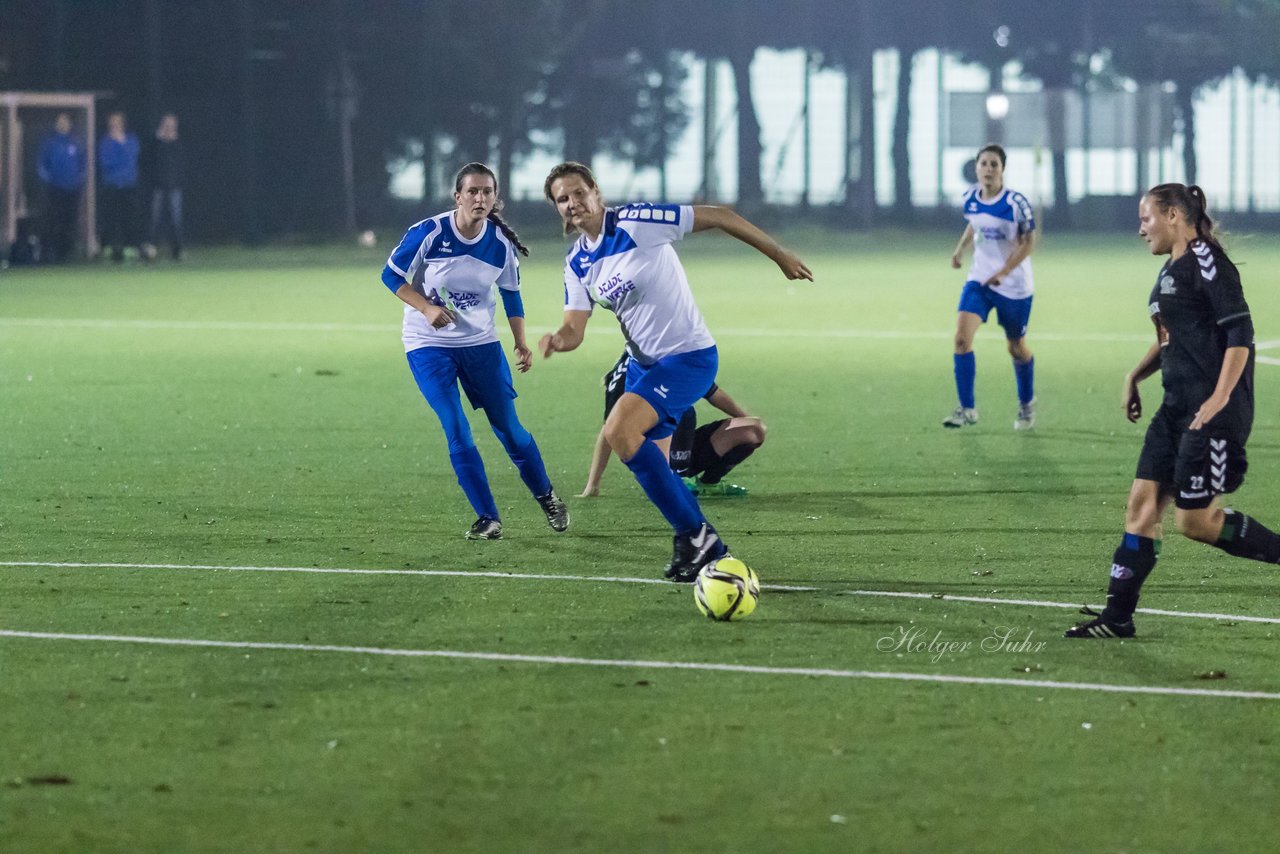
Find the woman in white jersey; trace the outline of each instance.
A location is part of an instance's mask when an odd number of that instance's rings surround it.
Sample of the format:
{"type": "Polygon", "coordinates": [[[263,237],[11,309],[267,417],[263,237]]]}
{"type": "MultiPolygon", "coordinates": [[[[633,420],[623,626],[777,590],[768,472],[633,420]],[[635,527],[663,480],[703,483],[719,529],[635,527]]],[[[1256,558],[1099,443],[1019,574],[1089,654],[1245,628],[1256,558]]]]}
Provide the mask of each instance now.
{"type": "Polygon", "coordinates": [[[570,523],[567,508],[551,486],[537,444],[517,418],[513,402],[516,395],[509,366],[498,341],[494,320],[496,283],[514,340],[518,369],[524,373],[532,365],[532,353],[526,342],[516,251],[528,254],[515,232],[501,219],[496,175],[484,164],[470,163],[455,178],[455,208],[412,225],[382,271],[382,282],[405,303],[403,338],[411,372],[428,403],[439,418],[447,438],[451,463],[461,488],[478,516],[466,535],[469,539],[500,539],[502,532],[500,517],[459,396],[459,382],[474,410],[483,408],[493,430],[556,532],[564,532],[570,523]]]}
{"type": "Polygon", "coordinates": [[[1024,341],[1034,292],[1030,257],[1035,241],[1035,222],[1032,207],[1023,195],[1004,186],[1005,152],[1001,146],[990,143],[979,151],[976,164],[978,184],[970,188],[963,197],[963,214],[968,223],[951,258],[952,267],[959,270],[963,252],[971,243],[975,249],[972,264],[959,301],[955,339],[954,372],[959,404],[943,422],[944,427],[959,428],[975,424],[978,420],[974,391],[976,364],[972,347],[975,332],[995,308],[998,322],[1004,330],[1014,369],[1019,405],[1013,429],[1024,430],[1034,426],[1034,357],[1024,341]]]}
{"type": "Polygon", "coordinates": [[[681,415],[714,384],[718,361],[716,347],[699,311],[672,243],[690,232],[717,228],[753,247],[777,263],[787,279],[814,279],[808,267],[796,256],[735,212],[723,207],[637,204],[607,209],[591,171],[580,163],[566,162],[551,169],[543,190],[562,218],[567,233],[577,231],[580,235],[568,253],[565,269],[565,310],[563,326],[539,341],[543,357],[579,347],[595,303],[617,314],[633,362],[627,372],[626,388],[604,426],[607,441],[675,531],[673,557],[665,575],[677,581],[693,582],[702,566],[729,551],[705,518],[697,501],[669,465],[665,448],[681,415]]]}

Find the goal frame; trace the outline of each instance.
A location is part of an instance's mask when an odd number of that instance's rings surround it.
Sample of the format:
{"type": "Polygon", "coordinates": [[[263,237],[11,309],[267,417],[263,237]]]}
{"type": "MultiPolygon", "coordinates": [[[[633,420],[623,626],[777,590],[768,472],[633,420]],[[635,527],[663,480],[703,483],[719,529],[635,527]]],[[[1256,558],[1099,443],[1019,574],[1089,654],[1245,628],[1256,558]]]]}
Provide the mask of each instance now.
{"type": "Polygon", "coordinates": [[[24,184],[26,160],[29,146],[38,145],[39,139],[27,139],[21,109],[83,111],[83,139],[86,149],[86,179],[77,222],[77,233],[89,258],[95,257],[99,250],[96,221],[96,191],[97,187],[96,160],[96,94],[83,92],[50,92],[0,91],[0,240],[7,256],[9,248],[17,239],[18,222],[39,208],[33,206],[31,196],[24,184]]]}

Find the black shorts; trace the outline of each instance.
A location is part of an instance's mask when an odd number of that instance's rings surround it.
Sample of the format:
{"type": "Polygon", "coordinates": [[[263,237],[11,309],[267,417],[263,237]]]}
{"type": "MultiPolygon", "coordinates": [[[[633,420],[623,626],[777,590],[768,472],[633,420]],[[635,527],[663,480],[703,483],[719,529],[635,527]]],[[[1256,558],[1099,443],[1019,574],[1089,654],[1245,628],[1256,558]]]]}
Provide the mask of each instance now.
{"type": "Polygon", "coordinates": [[[625,391],[627,376],[627,371],[631,357],[625,350],[620,358],[608,372],[603,376],[603,384],[605,389],[604,420],[608,419],[610,413],[625,391]]]}
{"type": "Polygon", "coordinates": [[[695,477],[705,471],[718,457],[712,446],[711,436],[721,425],[727,423],[727,419],[722,419],[690,429],[695,422],[687,416],[681,422],[673,436],[670,452],[671,468],[681,477],[695,477]]]}
{"type": "Polygon", "coordinates": [[[1248,465],[1244,444],[1230,437],[1187,428],[1194,418],[1194,412],[1175,416],[1162,407],[1156,413],[1147,431],[1135,474],[1136,479],[1155,481],[1175,493],[1175,506],[1187,510],[1208,508],[1215,496],[1233,492],[1242,485],[1248,465]]]}

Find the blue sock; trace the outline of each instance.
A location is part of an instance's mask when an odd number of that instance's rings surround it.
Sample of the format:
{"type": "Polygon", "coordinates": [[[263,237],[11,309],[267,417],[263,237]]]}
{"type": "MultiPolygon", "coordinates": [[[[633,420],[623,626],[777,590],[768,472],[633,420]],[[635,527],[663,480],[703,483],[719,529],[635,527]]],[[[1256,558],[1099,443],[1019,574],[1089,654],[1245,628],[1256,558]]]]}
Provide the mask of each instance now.
{"type": "Polygon", "coordinates": [[[1034,398],[1034,358],[1025,362],[1013,361],[1019,403],[1025,404],[1030,403],[1034,398]]]}
{"type": "Polygon", "coordinates": [[[477,449],[473,446],[462,451],[450,452],[450,459],[456,474],[458,482],[477,516],[487,516],[496,520],[500,519],[487,479],[483,462],[477,449]]]}
{"type": "Polygon", "coordinates": [[[552,489],[539,449],[533,437],[521,424],[516,413],[513,400],[500,396],[495,400],[486,401],[484,409],[495,434],[518,470],[522,480],[536,498],[547,495],[552,489]]]}
{"type": "MultiPolygon", "coordinates": [[[[676,475],[681,484],[683,492],[682,496],[690,507],[690,511],[701,517],[703,516],[701,509],[696,496],[684,483],[684,478],[676,475]]],[[[699,479],[695,476],[695,480],[699,479]]]]}
{"type": "Polygon", "coordinates": [[[624,463],[633,473],[647,496],[677,533],[693,532],[706,520],[695,499],[679,477],[671,469],[667,458],[652,440],[646,439],[635,454],[624,463]]]}
{"type": "Polygon", "coordinates": [[[510,452],[509,456],[518,469],[521,479],[530,490],[535,497],[543,497],[553,490],[537,445],[531,434],[527,443],[522,447],[510,452]]]}
{"type": "Polygon", "coordinates": [[[953,355],[955,380],[960,405],[965,408],[974,408],[976,404],[974,391],[976,371],[976,359],[974,351],[963,354],[957,354],[953,355]]]}

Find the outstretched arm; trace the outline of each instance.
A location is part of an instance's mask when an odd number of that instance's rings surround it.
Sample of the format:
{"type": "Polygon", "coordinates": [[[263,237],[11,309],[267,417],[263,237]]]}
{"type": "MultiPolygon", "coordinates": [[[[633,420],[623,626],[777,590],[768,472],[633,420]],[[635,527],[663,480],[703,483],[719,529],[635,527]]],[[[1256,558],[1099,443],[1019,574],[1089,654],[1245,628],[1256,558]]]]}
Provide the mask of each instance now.
{"type": "Polygon", "coordinates": [[[556,332],[545,335],[540,339],[539,349],[544,358],[549,358],[555,352],[566,352],[576,349],[582,342],[586,325],[592,313],[582,310],[565,310],[564,315],[564,320],[562,325],[556,332]]]}
{"type": "Polygon", "coordinates": [[[715,391],[707,399],[712,406],[724,413],[732,417],[748,417],[749,413],[745,410],[726,392],[721,387],[717,386],[715,391]]]}
{"type": "Polygon", "coordinates": [[[593,450],[587,480],[583,490],[578,497],[597,497],[600,493],[600,483],[602,475],[611,456],[611,448],[606,438],[603,427],[598,433],[593,450]]]}
{"type": "Polygon", "coordinates": [[[700,206],[694,206],[694,220],[692,228],[694,232],[716,228],[753,247],[776,263],[788,279],[805,279],[813,282],[814,277],[809,268],[793,253],[783,247],[775,240],[756,226],[729,208],[717,206],[700,206]]]}

